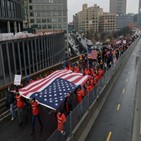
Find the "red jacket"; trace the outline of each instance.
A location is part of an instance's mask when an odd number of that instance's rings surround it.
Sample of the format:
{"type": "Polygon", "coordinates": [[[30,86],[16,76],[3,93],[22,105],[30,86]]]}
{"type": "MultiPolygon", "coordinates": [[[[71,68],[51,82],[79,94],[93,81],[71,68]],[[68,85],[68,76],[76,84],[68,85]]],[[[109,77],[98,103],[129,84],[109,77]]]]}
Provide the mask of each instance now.
{"type": "Polygon", "coordinates": [[[16,95],[17,106],[18,108],[22,108],[24,105],[24,103],[22,99],[22,97],[19,93],[19,95],[16,95]]]}
{"type": "Polygon", "coordinates": [[[57,117],[58,125],[58,129],[60,132],[64,130],[64,122],[66,121],[66,117],[62,112],[62,115],[59,114],[61,113],[57,113],[57,117]]]}
{"type": "Polygon", "coordinates": [[[39,102],[35,101],[31,103],[32,109],[32,114],[35,116],[39,114],[39,110],[38,103],[39,102]]]}

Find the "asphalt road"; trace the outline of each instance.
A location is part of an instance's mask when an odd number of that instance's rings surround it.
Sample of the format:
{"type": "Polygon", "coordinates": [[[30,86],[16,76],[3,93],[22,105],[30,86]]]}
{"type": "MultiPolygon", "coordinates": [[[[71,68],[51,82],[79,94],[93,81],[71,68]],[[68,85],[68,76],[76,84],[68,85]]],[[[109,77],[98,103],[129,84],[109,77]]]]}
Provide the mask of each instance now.
{"type": "MultiPolygon", "coordinates": [[[[141,63],[139,63],[141,60],[140,61],[141,51],[141,40],[140,40],[133,51],[128,61],[120,75],[111,91],[109,96],[100,113],[98,117],[88,135],[86,139],[86,141],[132,141],[132,137],[134,118],[134,113],[136,98],[137,89],[141,89],[141,85],[137,87],[138,77],[141,72],[141,63]]],[[[136,123],[137,127],[140,123],[136,123]]]]}

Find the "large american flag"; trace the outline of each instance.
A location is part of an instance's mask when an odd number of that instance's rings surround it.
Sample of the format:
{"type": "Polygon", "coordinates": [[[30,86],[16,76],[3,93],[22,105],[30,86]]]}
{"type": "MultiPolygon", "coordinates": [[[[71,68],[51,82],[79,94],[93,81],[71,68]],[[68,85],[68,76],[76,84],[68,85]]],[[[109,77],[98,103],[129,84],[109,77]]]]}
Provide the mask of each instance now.
{"type": "Polygon", "coordinates": [[[66,95],[69,92],[73,92],[79,85],[83,85],[87,80],[89,77],[88,75],[84,76],[80,73],[75,73],[69,70],[60,70],[53,72],[53,73],[46,77],[31,83],[25,87],[20,89],[19,88],[19,93],[24,97],[28,99],[33,98],[33,97],[42,105],[52,109],[55,110],[64,102],[66,95]]]}

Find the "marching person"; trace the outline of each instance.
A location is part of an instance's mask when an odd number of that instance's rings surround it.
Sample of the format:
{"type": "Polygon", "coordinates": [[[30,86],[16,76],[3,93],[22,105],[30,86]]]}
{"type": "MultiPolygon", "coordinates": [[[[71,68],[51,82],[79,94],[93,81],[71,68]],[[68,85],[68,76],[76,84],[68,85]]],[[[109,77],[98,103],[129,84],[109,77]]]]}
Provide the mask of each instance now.
{"type": "Polygon", "coordinates": [[[16,97],[17,109],[19,121],[19,125],[20,127],[23,123],[24,109],[23,110],[24,106],[24,102],[23,98],[16,89],[16,97]]]}
{"type": "Polygon", "coordinates": [[[62,134],[65,135],[64,128],[64,124],[66,121],[66,117],[64,113],[63,113],[61,109],[60,112],[58,112],[56,116],[57,118],[58,127],[58,131],[62,134]]]}
{"type": "Polygon", "coordinates": [[[82,100],[84,96],[84,92],[81,88],[81,86],[79,86],[76,91],[77,104],[78,102],[79,104],[82,100]]]}
{"type": "Polygon", "coordinates": [[[11,115],[12,115],[11,119],[12,121],[15,120],[16,116],[14,105],[15,101],[15,97],[13,92],[10,90],[12,90],[11,87],[8,87],[7,100],[7,104],[10,109],[11,115]]]}
{"type": "Polygon", "coordinates": [[[40,128],[42,131],[43,126],[42,122],[40,118],[39,109],[39,105],[35,98],[32,98],[31,100],[32,114],[32,130],[31,135],[34,133],[35,129],[35,118],[37,117],[40,124],[40,128]]]}
{"type": "Polygon", "coordinates": [[[69,116],[70,111],[72,111],[72,99],[70,95],[70,94],[69,92],[66,96],[64,103],[64,107],[63,110],[67,116],[68,114],[69,116]]]}

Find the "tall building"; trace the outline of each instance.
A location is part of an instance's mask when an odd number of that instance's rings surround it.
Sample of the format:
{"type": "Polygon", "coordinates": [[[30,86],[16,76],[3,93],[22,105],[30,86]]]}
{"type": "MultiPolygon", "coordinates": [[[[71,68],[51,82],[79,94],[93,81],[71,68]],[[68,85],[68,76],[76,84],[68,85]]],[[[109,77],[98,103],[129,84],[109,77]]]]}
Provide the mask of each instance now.
{"type": "Polygon", "coordinates": [[[138,26],[140,26],[141,28],[141,0],[139,0],[139,5],[138,14],[138,18],[137,22],[138,26]]]}
{"type": "Polygon", "coordinates": [[[83,4],[82,9],[82,11],[81,11],[76,14],[75,15],[73,19],[74,25],[76,31],[81,31],[86,33],[90,31],[94,32],[98,32],[99,30],[99,16],[103,14],[103,9],[96,5],[95,5],[91,7],[87,7],[87,4],[83,4]]]}
{"type": "Polygon", "coordinates": [[[110,13],[121,15],[122,15],[126,14],[126,10],[127,0],[110,0],[110,13]]]}
{"type": "Polygon", "coordinates": [[[41,30],[67,30],[67,0],[29,0],[27,4],[27,13],[28,11],[27,19],[27,23],[29,27],[35,27],[41,30]]]}
{"type": "Polygon", "coordinates": [[[104,14],[100,16],[100,23],[99,21],[100,25],[99,23],[100,28],[100,32],[110,32],[115,31],[116,27],[116,18],[115,14],[108,13],[104,13],[104,14]]]}
{"type": "Polygon", "coordinates": [[[133,26],[134,24],[134,14],[127,14],[125,15],[117,15],[116,18],[116,28],[119,29],[129,26],[133,26]]]}
{"type": "Polygon", "coordinates": [[[0,33],[6,33],[15,32],[15,33],[19,31],[21,31],[24,17],[24,11],[23,0],[0,0],[0,33]]]}

